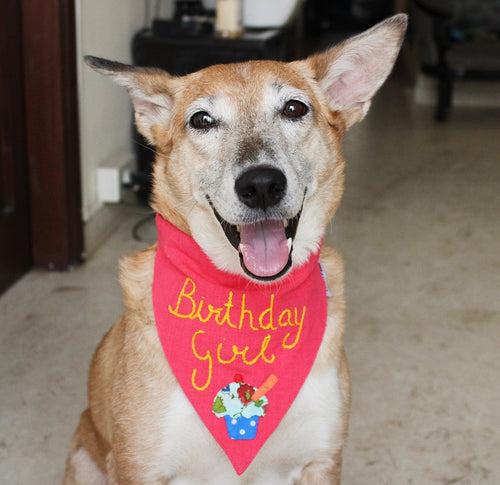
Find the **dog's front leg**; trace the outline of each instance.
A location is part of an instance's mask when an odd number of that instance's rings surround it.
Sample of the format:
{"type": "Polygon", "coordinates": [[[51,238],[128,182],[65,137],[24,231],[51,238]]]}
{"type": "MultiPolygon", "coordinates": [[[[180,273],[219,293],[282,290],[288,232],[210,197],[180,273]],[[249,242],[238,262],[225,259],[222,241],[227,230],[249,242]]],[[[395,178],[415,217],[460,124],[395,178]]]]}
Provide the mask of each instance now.
{"type": "Polygon", "coordinates": [[[341,450],[340,450],[334,454],[333,458],[325,459],[311,462],[303,469],[302,474],[296,485],[340,485],[341,477],[341,469],[342,459],[341,450]]]}
{"type": "Polygon", "coordinates": [[[116,466],[114,457],[112,451],[110,451],[107,456],[106,459],[106,466],[107,478],[106,485],[119,485],[120,483],[118,479],[116,466]]]}

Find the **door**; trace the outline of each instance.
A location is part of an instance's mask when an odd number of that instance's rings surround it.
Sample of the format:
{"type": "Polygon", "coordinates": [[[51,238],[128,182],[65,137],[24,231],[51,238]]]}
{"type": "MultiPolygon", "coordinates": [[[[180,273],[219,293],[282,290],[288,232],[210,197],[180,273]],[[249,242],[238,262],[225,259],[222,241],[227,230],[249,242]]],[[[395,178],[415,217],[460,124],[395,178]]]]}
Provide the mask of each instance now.
{"type": "Polygon", "coordinates": [[[31,265],[31,260],[28,176],[26,151],[25,114],[23,87],[23,70],[21,18],[20,2],[16,0],[0,0],[0,7],[0,293],[27,270],[31,265]]]}
{"type": "Polygon", "coordinates": [[[82,260],[83,245],[81,200],[76,62],[75,0],[0,0],[0,292],[33,265],[38,267],[61,270],[68,269],[82,260]]]}

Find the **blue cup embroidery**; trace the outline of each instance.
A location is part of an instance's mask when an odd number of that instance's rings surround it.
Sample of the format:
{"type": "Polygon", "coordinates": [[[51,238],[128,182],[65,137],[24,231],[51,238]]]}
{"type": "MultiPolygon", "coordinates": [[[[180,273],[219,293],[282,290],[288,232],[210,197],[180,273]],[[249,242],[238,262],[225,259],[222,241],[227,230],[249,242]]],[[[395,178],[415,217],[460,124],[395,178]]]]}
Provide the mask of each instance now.
{"type": "Polygon", "coordinates": [[[255,438],[257,433],[259,418],[258,416],[254,416],[249,418],[246,418],[242,416],[237,417],[233,417],[226,415],[224,417],[226,424],[228,432],[230,438],[234,440],[250,440],[255,438]]]}

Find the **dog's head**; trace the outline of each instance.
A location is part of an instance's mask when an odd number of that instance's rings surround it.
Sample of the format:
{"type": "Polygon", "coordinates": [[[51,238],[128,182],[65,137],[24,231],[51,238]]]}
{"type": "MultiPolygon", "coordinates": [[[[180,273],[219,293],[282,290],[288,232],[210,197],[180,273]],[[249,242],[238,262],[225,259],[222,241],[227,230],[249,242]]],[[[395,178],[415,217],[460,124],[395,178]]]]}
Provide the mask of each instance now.
{"type": "Polygon", "coordinates": [[[126,87],[133,101],[138,129],[156,149],[152,203],[154,209],[193,237],[217,267],[227,271],[245,274],[248,278],[266,281],[276,280],[286,274],[291,267],[305,262],[311,253],[317,250],[327,224],[337,208],[342,194],[344,166],[340,144],[346,129],[366,115],[372,98],[388,76],[396,59],[407,25],[406,15],[397,15],[323,53],[295,62],[253,61],[239,64],[217,65],[183,77],[174,77],[158,69],[139,68],[91,57],[86,58],[88,63],[99,72],[109,75],[119,84],[126,87]]]}

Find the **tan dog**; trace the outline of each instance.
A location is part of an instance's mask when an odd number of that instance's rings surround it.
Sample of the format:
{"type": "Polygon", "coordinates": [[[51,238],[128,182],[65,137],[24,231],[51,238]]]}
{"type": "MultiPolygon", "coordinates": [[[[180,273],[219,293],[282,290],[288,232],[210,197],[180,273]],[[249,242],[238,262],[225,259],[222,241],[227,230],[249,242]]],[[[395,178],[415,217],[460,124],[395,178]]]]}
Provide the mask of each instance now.
{"type": "MultiPolygon", "coordinates": [[[[218,268],[264,281],[277,281],[292,268],[303,263],[318,247],[326,227],[338,207],[343,190],[344,167],[340,144],[347,129],[366,115],[372,98],[390,73],[403,39],[407,23],[406,15],[397,15],[328,51],[305,60],[289,63],[261,61],[215,66],[177,79],[158,69],[137,68],[90,57],[87,63],[128,89],[135,108],[137,127],[156,149],[152,206],[154,210],[193,237],[218,268]],[[264,218],[282,221],[283,229],[299,214],[303,207],[293,240],[293,258],[288,254],[270,262],[239,255],[233,240],[246,224],[264,224],[264,218]],[[235,182],[250,171],[253,177],[242,191],[235,182]]],[[[343,344],[344,316],[343,264],[333,249],[323,248],[321,257],[331,292],[325,336],[312,370],[287,415],[244,474],[238,477],[223,452],[211,443],[213,439],[186,400],[165,359],[154,324],[151,292],[156,246],[121,260],[120,279],[124,294],[125,312],[100,343],[92,362],[88,387],[89,407],[83,413],[71,447],[64,483],[69,484],[311,484],[340,483],[341,455],[347,431],[350,402],[350,384],[343,344]],[[174,418],[167,413],[174,399],[186,401],[183,411],[174,418]]]]}

